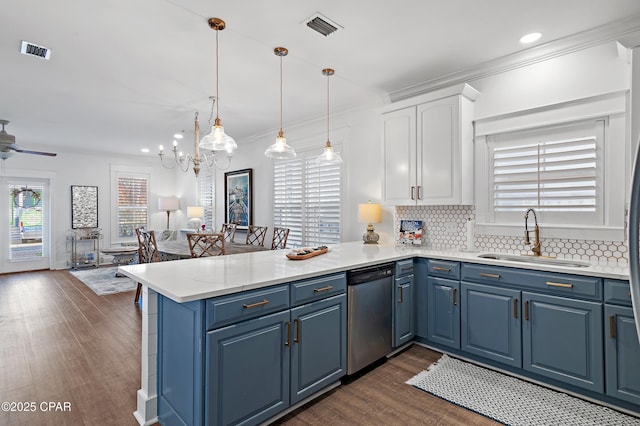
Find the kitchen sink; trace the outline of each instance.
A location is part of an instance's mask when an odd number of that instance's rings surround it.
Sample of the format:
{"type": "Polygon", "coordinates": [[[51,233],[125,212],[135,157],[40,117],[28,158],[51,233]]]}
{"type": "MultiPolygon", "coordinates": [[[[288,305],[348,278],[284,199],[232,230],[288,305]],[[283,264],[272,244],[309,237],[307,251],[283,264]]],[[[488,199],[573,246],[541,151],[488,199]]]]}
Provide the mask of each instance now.
{"type": "Polygon", "coordinates": [[[514,255],[495,253],[486,253],[478,255],[479,258],[501,260],[548,265],[572,267],[587,267],[591,266],[589,263],[580,261],[559,259],[541,256],[514,255]]]}

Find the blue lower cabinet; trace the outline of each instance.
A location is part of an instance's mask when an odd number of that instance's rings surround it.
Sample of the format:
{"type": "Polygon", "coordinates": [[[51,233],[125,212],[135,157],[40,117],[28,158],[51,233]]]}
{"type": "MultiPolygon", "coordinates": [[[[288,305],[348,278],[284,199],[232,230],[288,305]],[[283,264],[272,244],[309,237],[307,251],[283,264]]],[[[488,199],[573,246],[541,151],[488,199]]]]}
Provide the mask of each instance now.
{"type": "Polygon", "coordinates": [[[415,287],[413,281],[413,274],[396,279],[394,285],[394,296],[393,319],[394,324],[393,331],[393,346],[397,347],[410,341],[414,338],[415,334],[415,295],[414,297],[415,287]]]}
{"type": "Polygon", "coordinates": [[[444,346],[460,349],[460,304],[459,298],[460,282],[449,279],[430,277],[427,280],[428,293],[427,297],[428,310],[427,308],[428,321],[427,319],[428,340],[437,344],[444,346]]]}
{"type": "Polygon", "coordinates": [[[414,295],[416,300],[415,307],[415,335],[422,339],[426,339],[428,336],[428,329],[427,325],[428,321],[428,302],[427,265],[427,259],[419,258],[414,260],[414,295]]]}
{"type": "Polygon", "coordinates": [[[343,294],[291,309],[291,372],[290,376],[291,384],[290,401],[292,405],[310,396],[337,381],[346,374],[346,295],[343,294]]]}
{"type": "Polygon", "coordinates": [[[523,303],[523,368],[534,373],[595,392],[604,393],[602,311],[602,304],[598,303],[539,294],[522,292],[523,303]]]}
{"type": "Polygon", "coordinates": [[[640,348],[632,308],[605,304],[605,346],[606,368],[606,394],[613,397],[632,403],[640,405],[640,348]]]}
{"type": "Polygon", "coordinates": [[[515,367],[522,368],[520,291],[492,286],[468,283],[463,281],[461,285],[461,350],[515,367]]]}

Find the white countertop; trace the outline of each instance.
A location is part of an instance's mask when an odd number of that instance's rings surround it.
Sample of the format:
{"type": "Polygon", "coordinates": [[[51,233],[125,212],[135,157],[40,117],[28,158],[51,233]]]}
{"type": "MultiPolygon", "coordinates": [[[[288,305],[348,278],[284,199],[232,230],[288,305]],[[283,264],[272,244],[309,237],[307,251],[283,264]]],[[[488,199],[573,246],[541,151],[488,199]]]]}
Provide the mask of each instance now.
{"type": "Polygon", "coordinates": [[[519,268],[625,280],[629,280],[628,267],[615,264],[593,264],[589,267],[571,267],[552,265],[543,265],[518,262],[477,258],[479,252],[474,253],[450,250],[434,250],[411,246],[379,245],[366,245],[359,241],[329,246],[329,253],[302,260],[290,260],[285,256],[289,249],[171,261],[145,264],[122,266],[118,268],[120,272],[179,303],[209,298],[268,286],[407,258],[420,257],[513,267],[519,268]]]}

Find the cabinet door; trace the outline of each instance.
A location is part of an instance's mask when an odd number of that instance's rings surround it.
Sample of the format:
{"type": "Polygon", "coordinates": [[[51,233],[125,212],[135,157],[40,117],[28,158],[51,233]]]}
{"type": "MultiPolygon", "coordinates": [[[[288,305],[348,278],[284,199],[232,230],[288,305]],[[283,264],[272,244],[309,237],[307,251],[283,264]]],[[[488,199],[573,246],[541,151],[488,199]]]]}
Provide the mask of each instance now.
{"type": "Polygon", "coordinates": [[[289,403],[289,387],[290,353],[287,345],[292,343],[290,315],[288,311],[268,315],[208,332],[206,338],[206,349],[205,419],[207,425],[239,425],[258,424],[286,408],[289,403]]]}
{"type": "Polygon", "coordinates": [[[415,288],[414,295],[416,299],[415,314],[415,333],[418,338],[428,338],[428,329],[427,325],[428,321],[428,294],[427,271],[427,259],[421,258],[415,259],[414,268],[414,286],[415,288]]]}
{"type": "Polygon", "coordinates": [[[520,291],[483,285],[461,282],[461,350],[471,353],[519,368],[522,366],[521,339],[520,291]]]}
{"type": "Polygon", "coordinates": [[[291,309],[292,326],[291,367],[291,404],[295,404],[334,382],[346,374],[347,363],[346,358],[346,295],[342,294],[291,309]]]}
{"type": "Polygon", "coordinates": [[[605,328],[607,332],[605,337],[606,381],[606,394],[636,404],[640,404],[640,348],[632,309],[630,308],[605,304],[605,328]]]}
{"type": "Polygon", "coordinates": [[[413,283],[414,275],[410,275],[395,280],[394,291],[394,308],[393,317],[394,323],[393,346],[397,347],[413,339],[415,332],[415,300],[414,293],[415,287],[413,283]]]}
{"type": "Polygon", "coordinates": [[[428,333],[428,339],[433,342],[441,345],[451,347],[456,349],[460,349],[460,327],[459,282],[447,279],[428,277],[427,281],[428,289],[428,319],[427,323],[428,333]]]}
{"type": "Polygon", "coordinates": [[[526,370],[576,386],[597,392],[604,393],[603,357],[602,304],[553,296],[523,292],[523,366],[526,370]]]}
{"type": "Polygon", "coordinates": [[[416,107],[410,107],[383,114],[383,157],[384,161],[383,198],[385,204],[396,205],[415,205],[416,190],[416,107]]]}

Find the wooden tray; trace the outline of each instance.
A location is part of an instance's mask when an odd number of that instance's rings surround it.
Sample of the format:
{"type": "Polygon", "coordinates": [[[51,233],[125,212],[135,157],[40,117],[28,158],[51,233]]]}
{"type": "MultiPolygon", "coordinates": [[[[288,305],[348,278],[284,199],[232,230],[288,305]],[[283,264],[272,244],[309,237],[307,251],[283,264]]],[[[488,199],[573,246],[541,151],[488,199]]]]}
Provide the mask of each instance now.
{"type": "Polygon", "coordinates": [[[292,260],[302,260],[310,258],[319,255],[323,254],[328,252],[328,248],[324,248],[322,249],[314,250],[309,253],[304,254],[300,255],[295,254],[292,252],[286,254],[287,258],[291,259],[292,260]]]}

